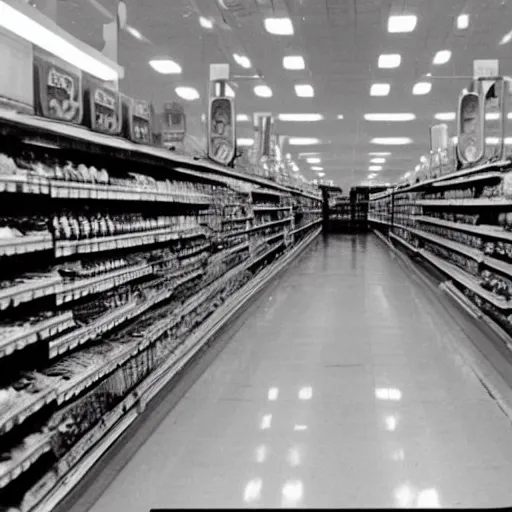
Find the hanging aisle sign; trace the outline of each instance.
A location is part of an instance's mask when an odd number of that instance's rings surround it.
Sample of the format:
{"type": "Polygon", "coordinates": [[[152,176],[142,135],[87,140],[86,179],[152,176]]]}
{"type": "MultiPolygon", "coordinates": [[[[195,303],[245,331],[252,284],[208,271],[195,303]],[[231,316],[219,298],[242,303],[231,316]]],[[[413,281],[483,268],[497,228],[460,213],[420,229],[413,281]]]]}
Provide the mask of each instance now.
{"type": "Polygon", "coordinates": [[[210,91],[207,128],[208,157],[212,160],[222,165],[227,165],[231,164],[235,156],[235,143],[236,139],[235,126],[235,108],[233,99],[226,96],[226,87],[229,76],[229,64],[212,64],[210,67],[210,91]]]}
{"type": "Polygon", "coordinates": [[[484,153],[483,135],[484,127],[483,122],[482,107],[479,94],[475,92],[463,92],[459,98],[458,121],[458,137],[457,152],[460,162],[464,165],[472,164],[481,159],[484,153]]]}

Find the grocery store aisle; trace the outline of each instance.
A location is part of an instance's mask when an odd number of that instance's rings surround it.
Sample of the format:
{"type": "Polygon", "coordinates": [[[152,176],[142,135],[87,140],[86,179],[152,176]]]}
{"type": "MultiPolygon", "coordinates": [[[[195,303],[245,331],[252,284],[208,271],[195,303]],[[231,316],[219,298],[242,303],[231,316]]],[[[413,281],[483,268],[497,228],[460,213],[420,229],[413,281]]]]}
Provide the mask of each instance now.
{"type": "Polygon", "coordinates": [[[154,507],[361,507],[496,507],[512,505],[512,424],[451,345],[464,335],[404,272],[374,236],[340,236],[321,240],[299,260],[261,300],[260,305],[195,384],[119,474],[90,512],[142,512],[154,507]]]}

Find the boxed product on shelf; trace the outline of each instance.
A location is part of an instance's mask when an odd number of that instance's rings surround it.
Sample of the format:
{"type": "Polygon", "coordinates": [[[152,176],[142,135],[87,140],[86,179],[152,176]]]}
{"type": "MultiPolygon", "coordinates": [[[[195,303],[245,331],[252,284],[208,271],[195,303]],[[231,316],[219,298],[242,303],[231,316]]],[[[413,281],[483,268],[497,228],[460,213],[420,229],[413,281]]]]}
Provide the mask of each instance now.
{"type": "Polygon", "coordinates": [[[145,144],[153,144],[153,137],[155,117],[153,105],[149,102],[144,100],[133,99],[123,94],[121,96],[122,106],[123,128],[123,135],[134,142],[145,144]]]}

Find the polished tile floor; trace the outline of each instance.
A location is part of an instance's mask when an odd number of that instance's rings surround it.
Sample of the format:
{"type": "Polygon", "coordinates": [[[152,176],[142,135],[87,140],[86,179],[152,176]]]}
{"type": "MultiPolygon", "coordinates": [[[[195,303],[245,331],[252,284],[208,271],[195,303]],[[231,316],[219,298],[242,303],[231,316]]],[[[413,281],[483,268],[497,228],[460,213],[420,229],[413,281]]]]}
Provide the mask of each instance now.
{"type": "Polygon", "coordinates": [[[163,507],[499,507],[512,505],[512,425],[452,346],[464,335],[402,270],[381,243],[373,237],[347,235],[321,240],[288,270],[195,384],[123,469],[93,507],[90,512],[141,512],[163,507]]]}

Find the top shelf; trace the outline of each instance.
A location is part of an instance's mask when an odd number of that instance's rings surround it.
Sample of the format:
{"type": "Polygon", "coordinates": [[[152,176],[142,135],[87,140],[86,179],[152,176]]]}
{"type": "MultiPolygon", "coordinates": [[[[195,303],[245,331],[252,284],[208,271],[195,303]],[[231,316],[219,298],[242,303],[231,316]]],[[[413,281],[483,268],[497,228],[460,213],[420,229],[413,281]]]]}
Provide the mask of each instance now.
{"type": "Polygon", "coordinates": [[[207,160],[174,154],[167,149],[133,143],[119,137],[105,135],[93,132],[83,127],[45,119],[35,116],[30,116],[0,109],[0,135],[21,135],[25,141],[57,148],[73,149],[98,154],[104,154],[116,158],[127,158],[145,163],[172,165],[177,172],[199,178],[210,180],[215,176],[219,182],[223,178],[239,180],[293,194],[297,194],[320,201],[320,195],[316,196],[309,192],[285,186],[264,178],[242,173],[236,170],[221,166],[207,160]]]}

